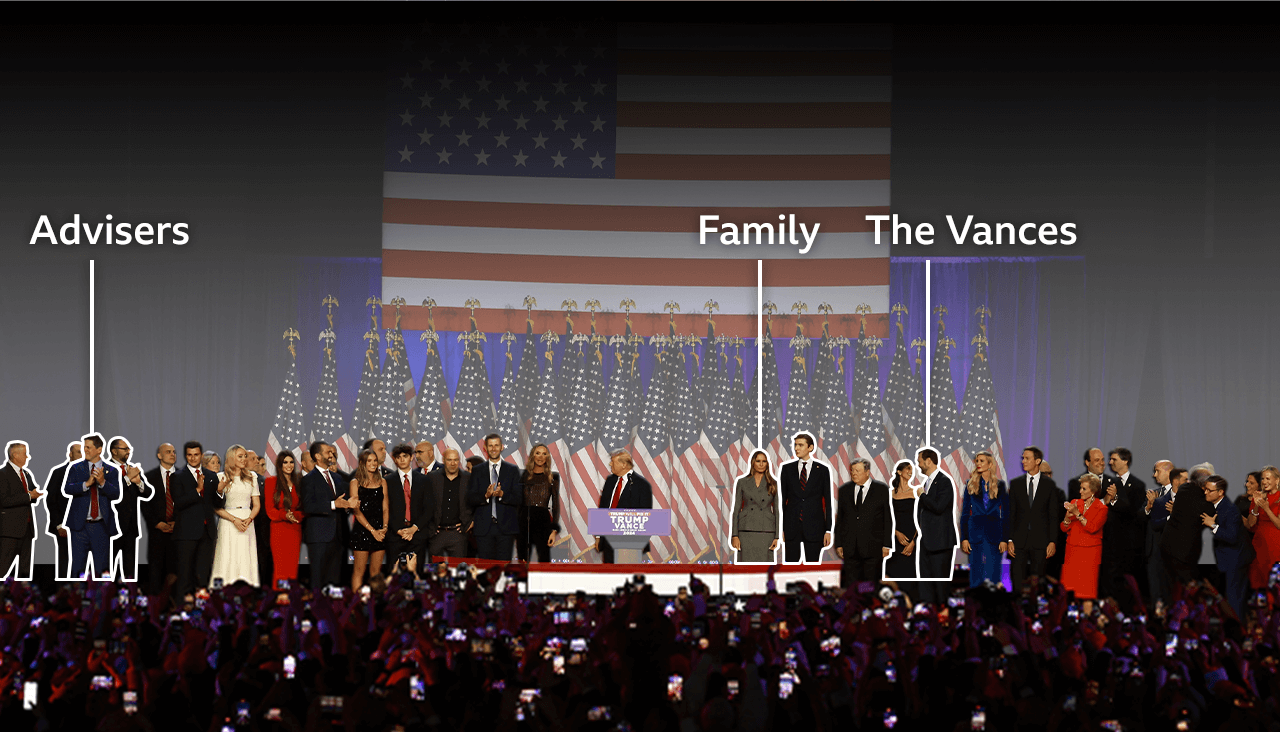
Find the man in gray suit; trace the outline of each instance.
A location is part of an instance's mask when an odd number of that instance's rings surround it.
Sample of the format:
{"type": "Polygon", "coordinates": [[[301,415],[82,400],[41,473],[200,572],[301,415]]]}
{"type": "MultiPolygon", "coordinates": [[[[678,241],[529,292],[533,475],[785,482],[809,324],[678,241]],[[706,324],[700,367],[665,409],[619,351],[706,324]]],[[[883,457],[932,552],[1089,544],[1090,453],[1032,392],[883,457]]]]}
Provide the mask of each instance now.
{"type": "MultiPolygon", "coordinates": [[[[461,459],[458,451],[450,449],[444,452],[444,469],[430,472],[427,476],[431,489],[431,494],[437,502],[435,513],[437,524],[428,544],[428,553],[434,557],[443,556],[462,557],[467,555],[468,535],[473,525],[472,510],[467,501],[467,491],[470,473],[460,469],[461,459]]],[[[430,533],[434,529],[426,529],[430,533]]]]}

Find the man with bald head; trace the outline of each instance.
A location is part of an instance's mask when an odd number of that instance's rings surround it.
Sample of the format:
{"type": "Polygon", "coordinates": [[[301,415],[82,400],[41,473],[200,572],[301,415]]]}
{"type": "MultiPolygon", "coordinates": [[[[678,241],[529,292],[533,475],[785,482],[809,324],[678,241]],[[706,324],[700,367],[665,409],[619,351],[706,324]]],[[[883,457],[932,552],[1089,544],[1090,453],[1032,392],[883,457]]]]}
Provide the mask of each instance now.
{"type": "Polygon", "coordinates": [[[173,533],[176,523],[171,490],[177,459],[176,449],[172,443],[163,443],[156,448],[156,458],[159,464],[145,473],[146,482],[155,490],[152,496],[141,504],[142,517],[147,529],[148,594],[160,595],[168,577],[177,580],[176,548],[173,542],[173,533]]]}
{"type": "Polygon", "coordinates": [[[432,557],[446,556],[459,557],[467,556],[468,536],[473,526],[472,509],[468,504],[467,495],[470,472],[461,469],[461,456],[457,450],[449,449],[444,452],[444,466],[442,470],[431,471],[427,474],[430,496],[436,503],[436,526],[425,529],[429,535],[428,552],[432,557]]]}
{"type": "Polygon", "coordinates": [[[1144,550],[1144,558],[1150,597],[1154,600],[1158,598],[1168,600],[1170,595],[1166,581],[1160,549],[1163,532],[1169,513],[1170,502],[1174,494],[1171,474],[1176,468],[1170,460],[1161,460],[1154,463],[1152,476],[1154,482],[1153,487],[1147,490],[1145,496],[1144,514],[1146,519],[1144,550]]]}
{"type": "Polygon", "coordinates": [[[417,474],[426,475],[434,471],[443,469],[443,465],[435,460],[435,454],[434,445],[429,441],[421,441],[415,446],[413,454],[414,462],[414,467],[413,472],[417,474]]]}

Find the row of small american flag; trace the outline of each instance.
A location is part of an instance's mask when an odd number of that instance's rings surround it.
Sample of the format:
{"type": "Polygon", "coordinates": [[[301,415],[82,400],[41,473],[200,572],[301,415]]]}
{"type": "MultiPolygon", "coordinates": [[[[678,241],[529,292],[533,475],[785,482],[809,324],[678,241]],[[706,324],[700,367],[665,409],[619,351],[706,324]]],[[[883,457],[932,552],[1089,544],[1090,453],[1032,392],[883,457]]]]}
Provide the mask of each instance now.
{"type": "MultiPolygon", "coordinates": [[[[806,430],[818,437],[818,457],[832,463],[840,483],[849,480],[849,462],[862,456],[870,460],[874,477],[887,481],[897,460],[911,457],[926,442],[920,339],[913,340],[914,367],[900,318],[894,327],[894,355],[882,397],[877,338],[866,336],[864,320],[857,341],[831,335],[827,322],[815,344],[796,327],[784,406],[770,317],[766,322],[762,367],[763,410],[757,410],[755,381],[749,389],[739,349],[754,347],[754,340],[719,336],[709,315],[706,337],[677,334],[673,318],[666,333],[645,338],[634,333],[628,316],[624,333],[607,336],[596,331],[575,333],[572,319],[566,314],[564,331],[536,334],[530,305],[523,348],[513,354],[514,335],[481,332],[472,314],[469,330],[443,334],[430,325],[417,336],[428,344],[421,380],[415,385],[400,323],[398,297],[394,326],[381,332],[377,326],[378,298],[369,298],[374,311],[354,413],[346,424],[339,405],[333,327],[323,330],[324,362],[308,431],[294,361],[290,362],[266,452],[270,466],[281,449],[300,449],[317,438],[337,445],[340,469],[353,470],[359,444],[376,437],[389,445],[429,440],[439,453],[454,448],[464,456],[483,455],[483,436],[495,432],[503,437],[506,458],[522,466],[532,444],[545,443],[562,478],[562,516],[570,558],[596,562],[586,530],[586,510],[597,505],[613,450],[629,449],[639,471],[655,484],[655,507],[673,510],[672,535],[654,540],[651,549],[655,562],[732,562],[728,539],[733,486],[761,441],[774,469],[790,457],[791,435],[806,430]],[[503,378],[495,400],[481,343],[491,336],[507,342],[503,378]],[[466,348],[452,397],[437,344],[441,337],[456,337],[466,348]],[[643,349],[650,349],[656,363],[646,385],[637,366],[643,349]],[[563,339],[565,347],[558,366],[554,346],[563,339]],[[846,367],[854,369],[851,393],[847,388],[846,367]]],[[[962,410],[956,407],[949,365],[951,348],[940,313],[931,380],[931,441],[951,475],[966,480],[977,450],[992,450],[1003,474],[1003,455],[984,337],[978,335],[962,410]]],[[[290,353],[298,333],[289,330],[290,353]]]]}

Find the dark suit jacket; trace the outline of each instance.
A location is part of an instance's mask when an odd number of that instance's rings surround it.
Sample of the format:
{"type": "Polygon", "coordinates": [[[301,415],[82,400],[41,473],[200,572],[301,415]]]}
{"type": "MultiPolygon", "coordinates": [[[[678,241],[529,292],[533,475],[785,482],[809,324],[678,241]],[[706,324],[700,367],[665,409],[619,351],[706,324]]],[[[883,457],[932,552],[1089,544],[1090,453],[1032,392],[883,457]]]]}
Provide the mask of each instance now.
{"type": "MultiPolygon", "coordinates": [[[[197,491],[196,483],[189,467],[184,463],[179,465],[171,479],[170,489],[174,499],[174,512],[176,525],[171,536],[173,540],[194,541],[205,537],[217,539],[217,517],[215,511],[226,502],[217,496],[218,479],[217,474],[201,467],[201,475],[203,484],[202,493],[197,491]]],[[[160,508],[163,516],[163,503],[160,508]]]]}
{"type": "Polygon", "coordinates": [[[780,491],[783,501],[783,530],[789,541],[821,541],[824,534],[833,530],[832,515],[834,510],[833,489],[833,479],[827,466],[815,460],[810,461],[811,469],[803,489],[799,486],[799,460],[793,460],[782,465],[780,473],[780,491]],[[803,511],[804,517],[803,525],[800,516],[803,511]]]}
{"type": "MultiPolygon", "coordinates": [[[[1069,481],[1067,492],[1067,501],[1073,501],[1080,498],[1080,484],[1079,475],[1069,481]]],[[[1118,480],[1113,476],[1104,474],[1101,477],[1101,488],[1098,496],[1100,500],[1106,496],[1107,488],[1118,480]]],[[[1120,491],[1117,491],[1119,496],[1120,491]]]]}
{"type": "MultiPolygon", "coordinates": [[[[1147,518],[1147,525],[1144,550],[1145,556],[1159,555],[1163,532],[1169,517],[1169,500],[1171,496],[1159,495],[1155,501],[1147,518]]],[[[1163,492],[1164,487],[1160,486],[1156,490],[1163,492]]]]}
{"type": "Polygon", "coordinates": [[[523,492],[519,486],[520,470],[513,464],[502,460],[499,469],[499,484],[503,492],[501,498],[485,499],[485,493],[490,483],[490,470],[488,460],[471,472],[468,485],[467,502],[472,507],[472,514],[475,521],[474,534],[478,536],[486,536],[493,532],[502,535],[514,535],[518,533],[518,508],[523,502],[523,492]],[[492,520],[491,500],[497,500],[497,522],[496,527],[492,520]]]}
{"type": "Polygon", "coordinates": [[[387,481],[389,516],[387,524],[389,538],[397,531],[416,524],[419,528],[414,540],[422,539],[434,532],[437,525],[436,501],[432,497],[432,490],[426,474],[411,472],[409,508],[411,523],[404,522],[405,508],[405,499],[403,485],[397,470],[387,481]]]}
{"type": "Polygon", "coordinates": [[[302,509],[304,513],[303,526],[304,541],[309,544],[331,542],[340,535],[339,522],[346,520],[342,509],[334,509],[333,503],[339,495],[345,497],[348,491],[349,482],[342,481],[336,471],[331,471],[332,487],[322,474],[321,468],[317,467],[303,477],[300,486],[302,509]]]}
{"type": "MultiPolygon", "coordinates": [[[[1232,502],[1224,497],[1218,504],[1216,510],[1216,523],[1218,528],[1213,534],[1213,544],[1217,568],[1223,572],[1234,572],[1246,568],[1253,560],[1255,556],[1252,543],[1252,535],[1244,528],[1239,511],[1232,502]]],[[[1215,514],[1213,506],[1206,501],[1209,508],[1206,513],[1215,514]]]]}
{"type": "MultiPolygon", "coordinates": [[[[148,484],[152,487],[154,492],[151,497],[143,502],[141,508],[143,520],[151,532],[157,532],[156,525],[165,521],[165,490],[164,481],[160,466],[156,467],[146,472],[145,477],[148,484]]],[[[171,479],[176,476],[180,466],[174,465],[175,472],[171,479]]],[[[172,484],[169,491],[172,495],[172,484]]],[[[176,505],[175,507],[175,522],[176,520],[176,505]]]]}
{"type": "Polygon", "coordinates": [[[833,544],[834,549],[843,549],[844,560],[854,559],[882,558],[882,548],[893,548],[892,511],[888,485],[871,479],[861,508],[856,505],[857,483],[847,482],[839,488],[833,544]]]}
{"type": "MultiPolygon", "coordinates": [[[[436,525],[423,527],[427,532],[428,538],[437,532],[438,524],[442,520],[444,495],[447,477],[443,469],[438,471],[432,471],[426,475],[431,498],[434,502],[434,515],[436,519],[436,525]]],[[[459,473],[459,490],[455,498],[458,504],[461,529],[465,532],[473,520],[473,511],[467,500],[468,490],[471,479],[470,473],[462,469],[459,473]]]]}
{"type": "Polygon", "coordinates": [[[1014,543],[1015,553],[1021,549],[1044,550],[1049,543],[1057,543],[1060,539],[1060,525],[1063,499],[1053,479],[1040,475],[1037,480],[1034,503],[1028,503],[1028,478],[1025,474],[1012,480],[1010,484],[1011,514],[1011,530],[1009,539],[1014,543]]]}
{"type": "MultiPolygon", "coordinates": [[[[650,483],[640,475],[632,471],[627,474],[627,479],[617,505],[617,509],[652,509],[652,488],[650,483]]],[[[613,492],[618,482],[618,476],[611,474],[606,480],[602,488],[598,508],[607,508],[612,504],[613,492]]]]}
{"type": "Polygon", "coordinates": [[[147,500],[155,495],[154,486],[148,482],[144,476],[140,476],[141,484],[129,483],[127,477],[122,471],[121,475],[122,491],[122,498],[116,509],[122,537],[135,538],[139,536],[139,502],[147,500]]]}
{"type": "MultiPolygon", "coordinates": [[[[63,493],[70,498],[65,524],[69,530],[76,531],[84,530],[91,504],[91,489],[84,488],[84,483],[88,481],[90,476],[90,464],[83,459],[69,465],[64,480],[63,493]]],[[[105,474],[105,485],[98,487],[99,501],[99,511],[109,537],[116,537],[118,530],[113,503],[120,498],[120,474],[117,468],[102,460],[105,474]]]]}
{"type": "Polygon", "coordinates": [[[918,499],[918,518],[920,526],[920,546],[923,551],[941,551],[954,548],[958,543],[955,514],[956,499],[955,488],[949,477],[939,470],[934,473],[928,492],[918,499]]]}
{"type": "Polygon", "coordinates": [[[45,504],[48,520],[45,534],[58,538],[57,527],[64,524],[69,498],[61,491],[65,478],[66,469],[69,463],[63,463],[52,470],[48,478],[45,494],[45,504]]]}
{"type": "Polygon", "coordinates": [[[426,475],[432,472],[439,471],[443,471],[444,467],[442,463],[435,461],[425,470],[415,466],[412,470],[413,473],[422,475],[426,475]]]}
{"type": "Polygon", "coordinates": [[[1201,552],[1203,524],[1200,515],[1211,511],[1212,507],[1204,497],[1203,491],[1193,482],[1188,481],[1183,483],[1174,497],[1169,517],[1165,523],[1161,543],[1162,550],[1174,558],[1189,564],[1198,564],[1201,552]]]}
{"type": "MultiPolygon", "coordinates": [[[[1141,548],[1144,534],[1142,528],[1146,518],[1144,511],[1146,496],[1145,484],[1131,472],[1126,483],[1121,484],[1118,477],[1112,477],[1110,482],[1116,486],[1116,500],[1114,504],[1108,504],[1108,514],[1103,536],[1104,555],[1113,551],[1127,556],[1137,554],[1141,548]]],[[[1102,498],[1105,502],[1107,488],[1104,483],[1102,498]]]]}
{"type": "Polygon", "coordinates": [[[21,469],[28,485],[25,490],[15,465],[6,462],[0,469],[0,536],[8,538],[35,538],[33,507],[34,502],[27,491],[39,488],[31,472],[25,468],[21,469]]]}

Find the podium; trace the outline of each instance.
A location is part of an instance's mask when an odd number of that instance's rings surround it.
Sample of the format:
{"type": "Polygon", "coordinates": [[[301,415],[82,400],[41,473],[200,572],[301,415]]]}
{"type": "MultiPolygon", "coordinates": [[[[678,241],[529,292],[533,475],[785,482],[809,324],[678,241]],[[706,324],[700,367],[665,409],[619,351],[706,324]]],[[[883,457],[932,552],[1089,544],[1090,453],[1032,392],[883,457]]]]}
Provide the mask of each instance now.
{"type": "Polygon", "coordinates": [[[667,509],[588,509],[588,535],[606,537],[614,551],[615,564],[640,564],[643,560],[643,551],[652,536],[669,536],[671,528],[671,511],[667,509]]]}

